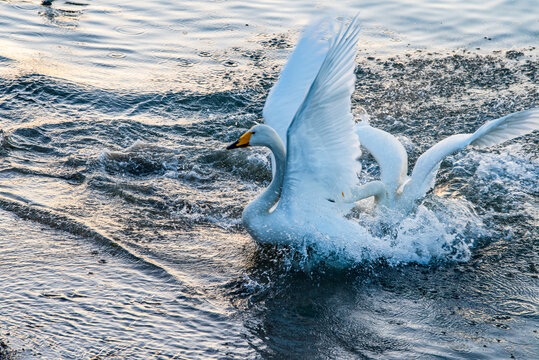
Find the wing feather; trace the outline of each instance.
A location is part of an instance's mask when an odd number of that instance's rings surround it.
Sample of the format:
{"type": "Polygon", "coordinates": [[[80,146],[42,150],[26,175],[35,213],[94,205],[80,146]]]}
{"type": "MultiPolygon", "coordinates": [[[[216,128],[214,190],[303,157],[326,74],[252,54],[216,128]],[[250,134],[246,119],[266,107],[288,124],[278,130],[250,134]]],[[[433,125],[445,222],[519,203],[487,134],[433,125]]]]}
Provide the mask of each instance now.
{"type": "Polygon", "coordinates": [[[329,48],[329,37],[331,30],[329,18],[324,18],[320,20],[313,22],[305,28],[301,37],[293,52],[292,52],[280,74],[279,78],[268,94],[263,111],[263,115],[265,123],[273,128],[278,133],[286,149],[286,134],[289,126],[319,70],[329,48]]]}
{"type": "Polygon", "coordinates": [[[531,109],[511,114],[495,120],[490,121],[483,125],[474,133],[470,139],[470,145],[481,147],[486,147],[510,140],[516,137],[524,135],[535,130],[539,130],[539,108],[533,108],[531,109]]]}
{"type": "Polygon", "coordinates": [[[436,144],[419,157],[413,170],[410,181],[406,184],[403,194],[408,201],[413,201],[422,196],[433,186],[436,174],[438,170],[440,162],[448,155],[469,145],[480,147],[486,147],[495,145],[529,133],[535,130],[539,130],[539,107],[511,114],[498,119],[487,122],[472,134],[459,134],[451,136],[436,144]]]}
{"type": "Polygon", "coordinates": [[[281,201],[297,199],[328,199],[342,201],[342,196],[351,196],[351,190],[357,183],[357,174],[360,169],[360,163],[356,160],[360,153],[358,137],[354,134],[354,123],[351,112],[351,95],[354,89],[355,79],[354,70],[355,50],[359,34],[359,23],[357,15],[346,29],[343,25],[338,34],[332,41],[328,52],[305,98],[294,117],[287,133],[287,164],[281,201]]]}

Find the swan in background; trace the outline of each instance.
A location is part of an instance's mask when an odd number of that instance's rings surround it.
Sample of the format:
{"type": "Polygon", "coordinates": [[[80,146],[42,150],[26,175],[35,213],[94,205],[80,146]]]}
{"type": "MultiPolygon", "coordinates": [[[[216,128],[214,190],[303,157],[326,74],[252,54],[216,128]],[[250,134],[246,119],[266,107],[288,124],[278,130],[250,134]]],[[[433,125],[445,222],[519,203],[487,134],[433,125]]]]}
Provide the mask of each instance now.
{"type": "Polygon", "coordinates": [[[306,27],[301,38],[282,71],[277,82],[270,91],[263,110],[264,124],[254,126],[226,149],[232,149],[250,146],[261,146],[269,148],[271,152],[273,177],[269,187],[244,209],[242,219],[247,230],[253,238],[262,243],[307,243],[328,242],[338,248],[346,247],[351,239],[372,239],[364,227],[346,217],[356,201],[373,196],[378,204],[401,210],[404,214],[411,209],[416,200],[425,194],[433,184],[440,162],[448,155],[468,145],[491,146],[538,129],[539,112],[537,108],[513,114],[488,122],[472,134],[454,135],[433,146],[418,159],[410,178],[407,174],[407,154],[403,146],[393,135],[369,125],[367,120],[355,125],[351,112],[351,95],[355,86],[354,62],[359,30],[357,15],[346,28],[343,24],[336,36],[332,30],[331,22],[325,19],[306,27]],[[357,159],[361,153],[360,142],[375,158],[381,169],[381,180],[359,185],[358,175],[361,165],[357,159]]]}
{"type": "Polygon", "coordinates": [[[356,197],[376,196],[378,203],[391,208],[396,208],[405,213],[411,210],[416,200],[422,197],[434,186],[435,178],[442,160],[447,156],[467,146],[473,146],[481,148],[496,145],[539,129],[539,108],[534,108],[518,112],[487,122],[472,134],[458,134],[450,136],[431,147],[419,157],[413,169],[411,176],[408,176],[408,157],[403,145],[392,135],[382,130],[369,126],[367,119],[357,125],[355,130],[360,142],[373,156],[380,166],[382,186],[376,181],[376,189],[370,192],[366,190],[373,187],[369,182],[358,189],[365,193],[356,197]]]}

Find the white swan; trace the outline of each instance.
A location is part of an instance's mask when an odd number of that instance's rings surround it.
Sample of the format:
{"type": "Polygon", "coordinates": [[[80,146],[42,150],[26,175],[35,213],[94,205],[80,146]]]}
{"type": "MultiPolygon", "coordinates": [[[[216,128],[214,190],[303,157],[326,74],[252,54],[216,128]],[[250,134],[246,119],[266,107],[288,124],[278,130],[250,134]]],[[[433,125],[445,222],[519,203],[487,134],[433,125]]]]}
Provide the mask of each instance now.
{"type": "Polygon", "coordinates": [[[347,27],[341,26],[340,31],[328,41],[323,38],[328,35],[328,21],[323,21],[307,28],[269,95],[264,110],[265,125],[255,125],[227,149],[250,146],[264,146],[270,149],[274,158],[274,175],[270,186],[244,209],[242,220],[250,235],[261,243],[273,243],[316,242],[330,239],[337,247],[352,236],[356,238],[366,235],[366,231],[357,224],[343,217],[352,206],[344,200],[351,199],[358,182],[357,174],[361,168],[357,159],[360,154],[359,142],[355,133],[350,100],[355,84],[354,65],[359,29],[357,15],[347,27]]]}
{"type": "MultiPolygon", "coordinates": [[[[445,157],[467,146],[486,147],[496,145],[539,129],[539,108],[533,108],[528,110],[515,113],[487,122],[472,134],[459,134],[453,135],[437,143],[419,157],[413,169],[411,176],[407,176],[408,159],[407,154],[402,144],[392,135],[379,129],[372,127],[365,120],[356,126],[356,133],[360,141],[374,157],[381,169],[381,180],[384,186],[378,188],[375,194],[383,205],[393,208],[397,208],[405,213],[411,209],[416,200],[423,196],[429,189],[433,187],[440,163],[445,157]]],[[[371,186],[368,182],[365,187],[371,186]]]]}
{"type": "Polygon", "coordinates": [[[351,239],[373,239],[364,228],[345,217],[354,202],[375,195],[378,203],[391,207],[398,207],[404,212],[432,186],[439,164],[445,156],[468,145],[491,146],[538,129],[539,112],[537,108],[517,113],[489,122],[472,134],[454,135],[435,145],[419,158],[411,176],[407,177],[407,154],[401,143],[391,134],[372,127],[366,121],[355,126],[351,113],[350,99],[355,83],[354,67],[355,47],[358,41],[358,21],[357,15],[346,29],[343,25],[338,34],[330,37],[329,41],[324,40],[330,33],[328,20],[307,27],[267,98],[263,113],[266,125],[256,125],[226,148],[232,149],[250,146],[263,146],[271,149],[273,178],[269,187],[244,209],[242,220],[251,237],[262,243],[330,243],[336,250],[345,248],[351,239]],[[381,180],[358,186],[360,141],[375,158],[381,167],[381,180]]]}

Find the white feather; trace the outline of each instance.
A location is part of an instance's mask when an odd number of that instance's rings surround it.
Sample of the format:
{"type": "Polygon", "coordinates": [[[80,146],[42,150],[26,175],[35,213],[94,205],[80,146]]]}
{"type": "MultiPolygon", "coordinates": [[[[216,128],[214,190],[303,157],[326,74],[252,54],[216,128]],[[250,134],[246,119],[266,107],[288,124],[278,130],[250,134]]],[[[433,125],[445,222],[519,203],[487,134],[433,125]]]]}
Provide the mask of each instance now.
{"type": "Polygon", "coordinates": [[[486,147],[498,144],[526,134],[539,129],[539,108],[534,108],[511,114],[495,120],[489,121],[472,134],[459,134],[451,136],[436,144],[419,157],[413,170],[410,181],[405,185],[403,193],[403,200],[410,202],[422,196],[432,187],[441,161],[450,154],[469,145],[481,147],[486,147]]]}
{"type": "Polygon", "coordinates": [[[303,202],[321,200],[328,204],[326,200],[341,201],[343,197],[351,196],[351,190],[357,183],[357,175],[360,165],[356,159],[360,153],[358,137],[354,134],[354,123],[351,112],[351,97],[355,83],[355,57],[359,31],[358,17],[355,17],[347,28],[343,27],[334,39],[317,75],[287,132],[287,148],[286,171],[281,199],[283,203],[297,199],[303,202]]]}
{"type": "Polygon", "coordinates": [[[263,115],[265,123],[270,126],[277,132],[286,148],[286,134],[290,124],[299,107],[303,101],[326,56],[329,46],[329,40],[331,29],[331,23],[329,18],[324,18],[310,24],[305,28],[299,41],[281,72],[278,80],[269,93],[264,106],[263,115]]]}
{"type": "Polygon", "coordinates": [[[391,202],[392,196],[407,178],[408,164],[407,166],[408,159],[406,151],[404,147],[397,138],[389,133],[371,126],[364,121],[356,126],[355,130],[360,142],[373,156],[379,165],[381,172],[381,181],[386,186],[391,202]]]}

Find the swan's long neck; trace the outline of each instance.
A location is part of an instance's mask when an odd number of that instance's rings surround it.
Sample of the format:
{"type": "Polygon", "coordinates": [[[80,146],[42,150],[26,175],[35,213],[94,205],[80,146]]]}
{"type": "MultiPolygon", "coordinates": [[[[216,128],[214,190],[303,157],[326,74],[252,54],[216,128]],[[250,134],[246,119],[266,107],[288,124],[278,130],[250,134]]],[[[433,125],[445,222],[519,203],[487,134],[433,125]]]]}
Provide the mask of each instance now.
{"type": "Polygon", "coordinates": [[[251,221],[269,214],[271,210],[278,201],[280,197],[283,185],[286,162],[286,152],[283,144],[276,132],[272,135],[264,146],[268,147],[271,151],[274,157],[275,161],[272,165],[275,166],[275,174],[269,187],[245,208],[243,215],[244,223],[248,226],[251,221]]]}

